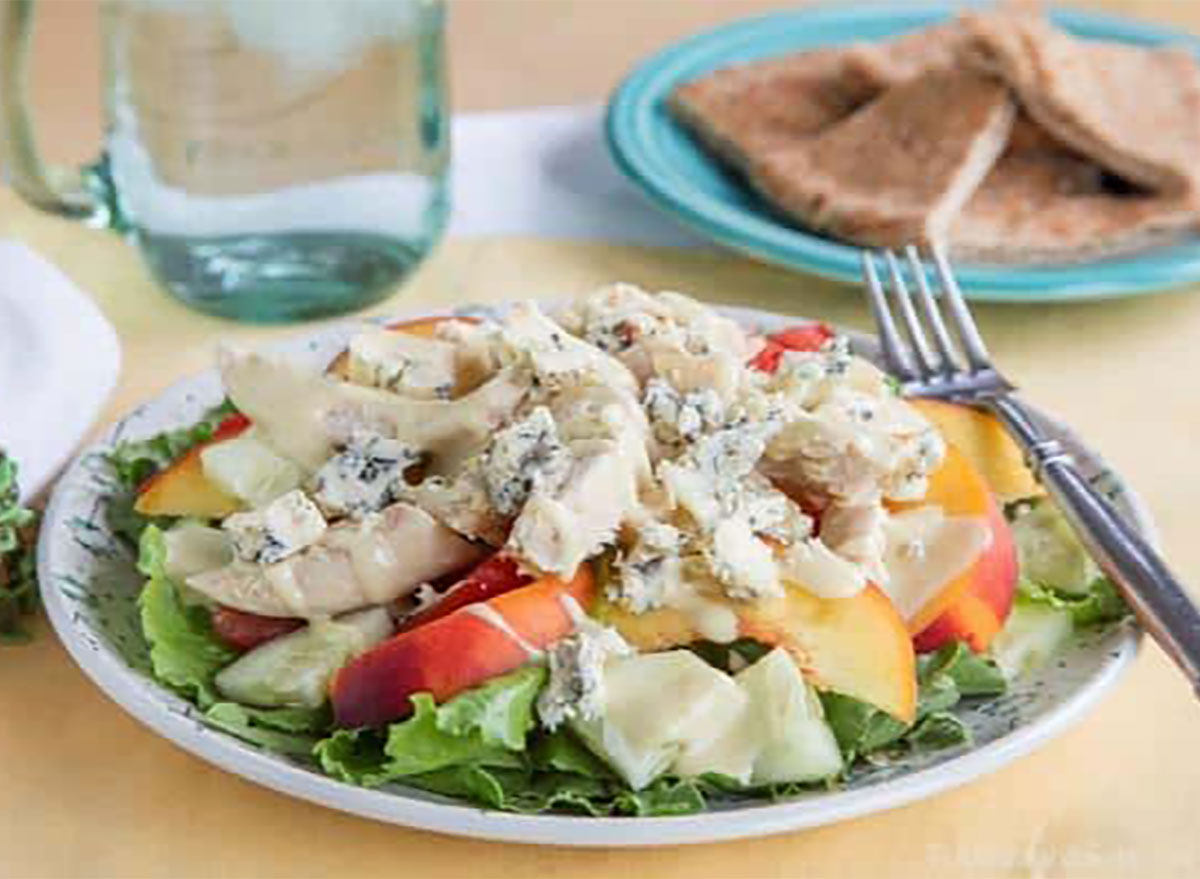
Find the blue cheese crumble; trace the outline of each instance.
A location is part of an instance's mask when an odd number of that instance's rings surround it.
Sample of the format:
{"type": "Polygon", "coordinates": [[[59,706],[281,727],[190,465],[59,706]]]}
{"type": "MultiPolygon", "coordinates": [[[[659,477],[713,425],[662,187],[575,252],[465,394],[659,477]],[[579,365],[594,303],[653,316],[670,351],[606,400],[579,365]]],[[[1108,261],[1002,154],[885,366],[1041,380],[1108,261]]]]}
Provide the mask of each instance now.
{"type": "Polygon", "coordinates": [[[420,454],[402,442],[372,433],[359,431],[353,434],[345,446],[322,466],[313,479],[313,495],[325,515],[359,518],[382,509],[400,499],[405,483],[404,472],[421,460],[420,454]]]}
{"type": "Polygon", "coordinates": [[[327,523],[319,508],[298,488],[285,494],[258,510],[230,515],[221,525],[230,536],[235,555],[243,561],[260,564],[274,564],[288,558],[318,541],[326,533],[327,523]]]}
{"type": "Polygon", "coordinates": [[[661,379],[655,378],[648,381],[643,392],[642,403],[655,438],[666,450],[677,451],[694,442],[703,434],[718,429],[725,421],[725,407],[719,395],[711,387],[680,394],[671,384],[661,379]]]}
{"type": "Polygon", "coordinates": [[[641,524],[636,530],[632,545],[619,553],[614,565],[615,576],[607,585],[606,590],[609,598],[634,613],[641,613],[669,604],[672,590],[678,586],[682,573],[681,555],[684,549],[684,536],[678,528],[661,521],[651,520],[641,524]]]}
{"type": "Polygon", "coordinates": [[[603,681],[605,664],[610,658],[632,654],[633,650],[615,630],[586,620],[575,633],[559,641],[547,651],[547,658],[550,674],[547,684],[538,698],[537,711],[544,727],[552,731],[570,720],[596,720],[601,713],[604,705],[603,681]]]}
{"type": "Polygon", "coordinates": [[[488,496],[496,511],[505,516],[516,515],[536,489],[554,493],[564,483],[571,468],[572,455],[559,438],[554,418],[546,407],[539,406],[524,418],[497,432],[484,457],[483,474],[488,496]]]}

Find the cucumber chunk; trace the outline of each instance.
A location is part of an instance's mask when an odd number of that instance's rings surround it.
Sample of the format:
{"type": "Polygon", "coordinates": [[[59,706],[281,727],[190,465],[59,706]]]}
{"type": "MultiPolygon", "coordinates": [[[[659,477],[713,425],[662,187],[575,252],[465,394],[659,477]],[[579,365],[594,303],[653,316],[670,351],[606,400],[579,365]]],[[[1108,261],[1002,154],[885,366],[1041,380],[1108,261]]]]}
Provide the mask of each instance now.
{"type": "Polygon", "coordinates": [[[335,672],[353,658],[386,639],[394,632],[390,616],[384,608],[378,607],[348,614],[333,620],[315,621],[303,628],[267,642],[243,655],[215,675],[216,688],[226,697],[236,702],[263,707],[319,707],[326,701],[329,682],[335,672]]]}
{"type": "Polygon", "coordinates": [[[1068,642],[1073,632],[1073,621],[1069,610],[1044,605],[1017,601],[1004,627],[991,644],[992,657],[1008,679],[1012,680],[1041,666],[1068,642]]]}
{"type": "Polygon", "coordinates": [[[785,650],[778,648],[735,676],[735,680],[749,696],[748,722],[757,746],[757,755],[753,763],[751,783],[755,785],[821,780],[835,775],[842,770],[842,756],[835,737],[825,720],[819,698],[803,678],[795,663],[785,650]]]}
{"type": "Polygon", "coordinates": [[[1013,535],[1017,545],[1021,577],[1074,594],[1085,594],[1102,573],[1088,554],[1057,507],[1047,499],[1040,499],[1020,510],[1011,524],[1013,535]]]}

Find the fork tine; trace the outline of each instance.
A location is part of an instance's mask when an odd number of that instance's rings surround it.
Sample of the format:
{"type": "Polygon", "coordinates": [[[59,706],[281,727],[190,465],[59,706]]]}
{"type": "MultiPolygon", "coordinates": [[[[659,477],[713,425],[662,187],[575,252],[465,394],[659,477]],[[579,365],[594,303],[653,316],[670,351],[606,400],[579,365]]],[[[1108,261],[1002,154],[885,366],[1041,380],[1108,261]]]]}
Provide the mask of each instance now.
{"type": "Polygon", "coordinates": [[[928,345],[925,333],[917,317],[909,290],[904,278],[900,263],[891,250],[884,250],[883,254],[890,275],[892,297],[897,304],[915,355],[916,365],[923,378],[929,379],[935,375],[937,364],[928,345]]]}
{"type": "Polygon", "coordinates": [[[979,332],[977,326],[953,275],[942,247],[935,242],[930,249],[945,299],[968,362],[974,371],[991,369],[990,356],[979,332]]]}
{"type": "Polygon", "coordinates": [[[910,381],[917,378],[907,354],[906,346],[902,343],[890,310],[884,290],[877,273],[873,255],[864,249],[860,257],[870,305],[878,328],[882,352],[887,370],[902,381],[910,381]]]}
{"type": "Polygon", "coordinates": [[[947,375],[960,369],[959,361],[938,304],[932,293],[927,280],[924,266],[920,258],[919,252],[915,246],[909,244],[905,252],[911,271],[916,281],[923,312],[932,332],[937,350],[940,356],[939,371],[947,375]]]}

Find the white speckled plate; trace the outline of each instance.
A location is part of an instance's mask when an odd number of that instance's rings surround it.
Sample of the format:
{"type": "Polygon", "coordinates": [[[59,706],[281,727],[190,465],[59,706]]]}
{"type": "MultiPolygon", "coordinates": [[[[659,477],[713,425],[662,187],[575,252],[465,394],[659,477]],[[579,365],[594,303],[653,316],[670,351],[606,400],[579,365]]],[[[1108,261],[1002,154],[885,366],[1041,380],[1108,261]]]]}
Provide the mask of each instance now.
{"type": "MultiPolygon", "coordinates": [[[[807,828],[887,809],[952,788],[999,768],[1055,736],[1082,717],[1117,680],[1135,656],[1139,640],[1136,628],[1125,626],[1078,638],[1055,664],[1024,680],[1003,698],[959,712],[975,734],[972,746],[916,756],[858,772],[839,790],[813,792],[778,803],[738,803],[693,816],[652,818],[596,818],[550,815],[520,815],[486,810],[396,785],[373,791],[337,782],[302,764],[255,748],[201,723],[192,707],[148,678],[145,646],[136,620],[135,597],[141,584],[128,553],[106,530],[103,512],[112,485],[102,454],[115,442],[189,424],[222,399],[218,378],[212,370],[180,383],[128,415],[74,462],[53,493],[42,532],[38,563],[45,604],[55,629],[77,663],[111,698],[152,729],[205,760],[278,791],[337,809],[392,823],[466,836],[540,844],[604,846],[636,846],[707,842],[807,828]]],[[[341,349],[358,324],[343,324],[291,340],[275,348],[319,368],[341,349]]],[[[1142,506],[1109,473],[1102,461],[1065,429],[1058,429],[1092,476],[1108,475],[1118,504],[1145,531],[1150,525],[1142,506]]],[[[748,324],[775,330],[798,319],[732,308],[728,313],[748,324]]],[[[866,337],[852,336],[859,350],[869,354],[874,345],[866,337]]]]}

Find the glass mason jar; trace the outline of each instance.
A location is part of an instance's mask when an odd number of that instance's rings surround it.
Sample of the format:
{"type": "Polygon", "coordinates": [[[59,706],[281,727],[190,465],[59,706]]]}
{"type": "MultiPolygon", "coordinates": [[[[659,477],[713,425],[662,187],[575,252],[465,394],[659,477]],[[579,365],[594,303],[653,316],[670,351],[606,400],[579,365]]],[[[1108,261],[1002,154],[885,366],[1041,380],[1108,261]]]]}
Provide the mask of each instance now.
{"type": "Polygon", "coordinates": [[[9,0],[0,19],[0,161],[14,189],[37,207],[121,232],[136,243],[155,277],[178,298],[204,312],[247,321],[286,321],[350,311],[379,300],[413,270],[440,235],[447,216],[448,117],[443,53],[444,5],[440,0],[105,0],[101,8],[107,131],[102,159],[75,174],[44,166],[38,157],[23,91],[34,0],[9,0]]]}

